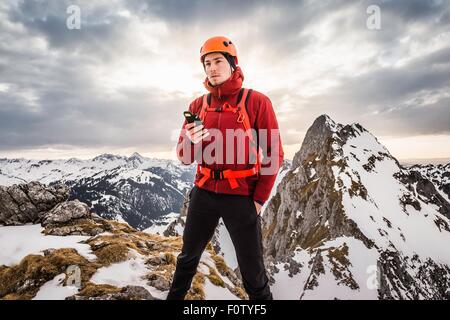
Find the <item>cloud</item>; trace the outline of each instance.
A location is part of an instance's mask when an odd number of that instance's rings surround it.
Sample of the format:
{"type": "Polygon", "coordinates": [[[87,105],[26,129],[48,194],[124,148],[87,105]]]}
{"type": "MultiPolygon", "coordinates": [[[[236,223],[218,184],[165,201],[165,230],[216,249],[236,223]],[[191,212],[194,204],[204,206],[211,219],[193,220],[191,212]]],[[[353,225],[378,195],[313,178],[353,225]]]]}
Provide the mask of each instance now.
{"type": "Polygon", "coordinates": [[[180,129],[182,112],[193,98],[202,93],[203,70],[198,60],[199,47],[207,37],[219,34],[231,37],[237,45],[246,80],[245,85],[265,93],[271,98],[279,118],[284,144],[300,144],[301,137],[317,116],[326,113],[342,123],[359,122],[375,134],[394,136],[449,134],[450,47],[449,42],[450,4],[445,1],[303,1],[120,1],[69,1],[6,1],[0,5],[0,151],[68,145],[74,148],[146,148],[150,150],[169,150],[173,147],[172,132],[180,129]],[[67,5],[81,6],[82,30],[66,29],[67,5]],[[378,4],[381,10],[381,31],[367,30],[367,5],[378,4]]]}

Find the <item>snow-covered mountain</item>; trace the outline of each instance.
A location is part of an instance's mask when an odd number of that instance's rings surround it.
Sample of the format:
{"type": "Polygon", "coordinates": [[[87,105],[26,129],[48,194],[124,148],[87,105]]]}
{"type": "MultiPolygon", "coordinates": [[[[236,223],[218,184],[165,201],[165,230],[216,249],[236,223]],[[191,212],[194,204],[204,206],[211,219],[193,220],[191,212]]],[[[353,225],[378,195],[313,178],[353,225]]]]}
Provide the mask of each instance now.
{"type": "MultiPolygon", "coordinates": [[[[263,206],[262,217],[265,258],[275,299],[450,299],[450,216],[449,187],[450,165],[422,165],[403,167],[376,138],[359,124],[341,125],[324,115],[316,119],[308,130],[301,147],[292,162],[286,161],[279,173],[269,201],[263,206]]],[[[38,183],[9,187],[0,187],[0,224],[21,226],[0,227],[0,298],[47,298],[53,295],[75,299],[141,299],[163,298],[174,270],[174,258],[181,248],[181,240],[189,199],[187,195],[193,179],[193,168],[169,164],[155,164],[160,160],[123,157],[104,155],[87,161],[66,160],[83,164],[71,171],[57,172],[66,164],[23,160],[0,160],[0,179],[10,185],[20,181],[13,179],[38,180],[51,184],[61,181],[77,189],[76,182],[85,187],[77,194],[93,198],[89,203],[93,208],[111,185],[120,191],[119,196],[128,195],[126,185],[140,184],[149,186],[155,177],[145,178],[147,172],[160,176],[158,190],[179,190],[179,208],[167,211],[154,218],[150,227],[141,233],[122,223],[106,220],[89,213],[89,208],[77,201],[58,205],[70,190],[56,186],[44,187],[38,183]],[[81,290],[61,285],[67,278],[66,267],[75,262],[82,266],[83,273],[88,275],[81,290]],[[37,271],[56,263],[56,268],[45,274],[24,274],[26,265],[37,265],[37,271]],[[90,171],[88,175],[77,178],[66,178],[90,171]],[[38,169],[46,173],[36,175],[38,169]],[[12,275],[18,280],[10,280],[12,275]],[[35,225],[22,225],[31,222],[35,225]]],[[[234,249],[227,231],[221,222],[203,257],[190,292],[189,298],[212,299],[245,298],[239,279],[234,249]]],[[[77,195],[72,190],[71,199],[77,195]]]]}
{"type": "Polygon", "coordinates": [[[191,188],[195,171],[194,166],[185,166],[176,161],[147,158],[135,153],[129,157],[107,154],[103,154],[89,160],[81,160],[73,158],[68,160],[48,160],[0,159],[0,185],[8,186],[35,181],[50,185],[57,184],[63,182],[71,188],[70,198],[80,200],[88,204],[94,212],[107,219],[114,219],[127,222],[132,226],[141,230],[153,225],[155,220],[160,221],[164,216],[173,212],[179,212],[186,192],[191,188]]]}
{"type": "Polygon", "coordinates": [[[435,169],[422,170],[418,167],[404,168],[377,139],[359,124],[341,125],[324,115],[319,117],[308,130],[300,150],[294,157],[291,170],[286,173],[264,213],[264,243],[267,265],[270,271],[274,297],[281,299],[450,299],[450,205],[444,191],[440,191],[439,187],[448,182],[448,165],[440,168],[439,174],[435,169]]]}
{"type": "MultiPolygon", "coordinates": [[[[262,212],[266,264],[270,274],[274,299],[450,299],[450,206],[448,192],[450,165],[435,165],[402,167],[399,163],[377,139],[359,124],[345,125],[337,124],[327,116],[320,116],[310,127],[301,148],[292,162],[285,162],[279,173],[269,201],[264,205],[262,212]]],[[[221,221],[211,241],[216,254],[223,256],[227,264],[237,272],[237,263],[232,242],[224,225],[221,221]]],[[[188,203],[187,197],[181,215],[165,229],[164,235],[182,235],[188,203]]]]}
{"type": "Polygon", "coordinates": [[[433,183],[439,193],[448,201],[450,201],[450,163],[444,165],[441,164],[435,165],[430,164],[426,165],[414,165],[409,167],[410,170],[418,171],[422,176],[427,178],[431,182],[433,183]]]}

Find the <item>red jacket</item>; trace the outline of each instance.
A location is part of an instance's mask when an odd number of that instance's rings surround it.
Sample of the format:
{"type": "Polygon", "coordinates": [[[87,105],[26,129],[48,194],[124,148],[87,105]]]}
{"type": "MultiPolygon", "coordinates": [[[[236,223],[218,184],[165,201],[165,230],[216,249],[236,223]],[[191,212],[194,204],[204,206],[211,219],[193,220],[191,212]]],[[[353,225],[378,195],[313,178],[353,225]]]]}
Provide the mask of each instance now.
{"type": "MultiPolygon", "coordinates": [[[[245,195],[252,195],[254,200],[262,204],[267,200],[273,187],[278,170],[283,161],[284,154],[280,137],[278,133],[278,123],[270,99],[261,93],[253,90],[247,102],[247,110],[252,127],[256,129],[267,129],[268,135],[267,147],[263,154],[266,159],[261,166],[275,168],[273,175],[262,174],[244,178],[238,178],[239,187],[232,190],[227,179],[221,180],[208,179],[202,188],[218,193],[245,195]],[[273,129],[276,129],[278,141],[279,150],[272,150],[271,135],[273,129]],[[271,162],[266,161],[271,158],[271,162]]],[[[222,155],[215,153],[216,159],[223,159],[210,164],[205,163],[204,158],[196,159],[194,152],[195,145],[186,137],[184,128],[186,120],[183,124],[177,147],[177,157],[184,164],[188,165],[197,160],[202,166],[215,170],[241,170],[253,168],[254,164],[247,163],[239,164],[236,157],[238,147],[236,143],[234,147],[235,163],[226,163],[226,129],[235,129],[243,125],[236,122],[236,114],[229,112],[208,112],[204,124],[206,129],[220,129],[224,138],[222,155]],[[183,147],[189,151],[189,155],[183,155],[183,147]]],[[[220,107],[226,102],[236,107],[239,92],[241,88],[244,77],[241,70],[238,66],[230,78],[219,86],[212,87],[207,78],[204,83],[205,87],[212,94],[210,107],[220,107]]],[[[189,110],[194,113],[198,114],[202,105],[203,98],[199,97],[190,103],[189,110]]],[[[209,137],[198,144],[197,151],[200,147],[204,150],[213,140],[209,137]]],[[[247,140],[244,147],[247,161],[248,159],[249,145],[247,140]]],[[[202,173],[197,173],[195,179],[196,185],[202,176],[202,173]]]]}

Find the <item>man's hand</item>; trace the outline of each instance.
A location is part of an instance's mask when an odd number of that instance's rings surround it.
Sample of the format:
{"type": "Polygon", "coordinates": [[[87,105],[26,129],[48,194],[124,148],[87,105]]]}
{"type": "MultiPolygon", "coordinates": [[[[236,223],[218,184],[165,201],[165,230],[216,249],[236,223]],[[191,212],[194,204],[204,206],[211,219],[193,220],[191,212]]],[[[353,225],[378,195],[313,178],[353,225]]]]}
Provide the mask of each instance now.
{"type": "Polygon", "coordinates": [[[200,125],[196,126],[195,122],[191,123],[186,124],[185,129],[187,130],[186,135],[194,144],[196,144],[206,137],[209,136],[209,132],[206,128],[205,130],[203,125],[200,125]]]}
{"type": "Polygon", "coordinates": [[[259,202],[254,201],[254,202],[256,209],[258,215],[259,215],[262,207],[263,206],[258,203],[259,202]]]}

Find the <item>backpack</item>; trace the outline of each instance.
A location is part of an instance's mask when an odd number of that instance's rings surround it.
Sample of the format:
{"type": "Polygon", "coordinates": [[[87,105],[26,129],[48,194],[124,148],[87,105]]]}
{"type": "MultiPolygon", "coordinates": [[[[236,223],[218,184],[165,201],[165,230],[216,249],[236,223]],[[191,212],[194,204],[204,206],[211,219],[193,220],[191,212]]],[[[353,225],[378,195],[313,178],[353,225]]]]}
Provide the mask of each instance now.
{"type": "Polygon", "coordinates": [[[213,170],[203,167],[199,163],[197,167],[197,173],[203,174],[203,177],[196,183],[201,188],[208,179],[219,180],[228,179],[231,189],[235,189],[239,187],[236,179],[247,177],[259,174],[261,158],[257,141],[255,139],[251,133],[252,128],[248,114],[247,107],[248,98],[253,90],[242,88],[239,93],[238,98],[237,107],[233,108],[227,101],[220,107],[214,108],[210,107],[211,99],[211,93],[203,95],[203,100],[199,115],[199,117],[204,124],[206,117],[209,112],[231,112],[238,113],[238,117],[237,122],[243,124],[246,135],[249,137],[250,143],[250,152],[253,152],[256,156],[256,163],[253,168],[244,170],[233,170],[229,169],[225,170],[213,170]]]}

